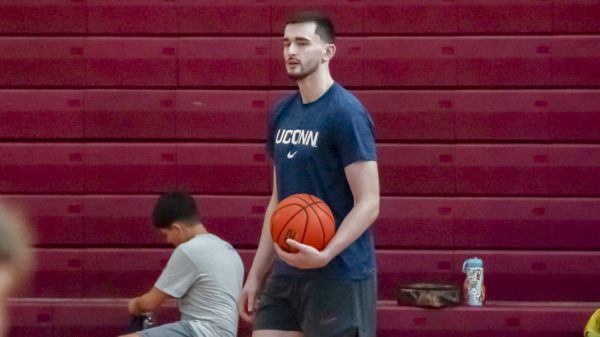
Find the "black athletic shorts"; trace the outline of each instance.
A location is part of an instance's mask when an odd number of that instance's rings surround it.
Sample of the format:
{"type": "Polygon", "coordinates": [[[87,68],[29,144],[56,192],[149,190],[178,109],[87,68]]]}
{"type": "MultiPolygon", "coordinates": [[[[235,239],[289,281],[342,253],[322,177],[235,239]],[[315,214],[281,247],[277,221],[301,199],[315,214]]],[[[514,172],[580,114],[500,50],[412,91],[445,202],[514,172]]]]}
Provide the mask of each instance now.
{"type": "Polygon", "coordinates": [[[253,329],[260,330],[302,331],[305,337],[374,337],[376,329],[376,309],[377,291],[376,278],[372,277],[364,280],[312,279],[305,279],[280,276],[272,276],[268,278],[261,294],[253,329]]]}

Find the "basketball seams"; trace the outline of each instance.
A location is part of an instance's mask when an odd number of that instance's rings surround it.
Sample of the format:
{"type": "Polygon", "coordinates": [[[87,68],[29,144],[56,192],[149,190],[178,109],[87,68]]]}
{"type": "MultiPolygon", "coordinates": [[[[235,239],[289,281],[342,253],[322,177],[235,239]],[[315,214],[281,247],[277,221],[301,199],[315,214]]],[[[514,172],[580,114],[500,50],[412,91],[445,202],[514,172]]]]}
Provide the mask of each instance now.
{"type": "Polygon", "coordinates": [[[318,219],[321,230],[322,237],[321,244],[322,246],[320,250],[324,248],[325,240],[325,231],[322,220],[321,219],[319,215],[313,207],[313,205],[317,205],[319,203],[314,203],[308,206],[310,208],[318,219]]]}
{"type": "Polygon", "coordinates": [[[303,243],[308,229],[308,225],[309,217],[307,210],[306,212],[306,207],[303,208],[303,209],[305,213],[305,223],[303,228],[302,238],[300,242],[303,243]]]}
{"type": "Polygon", "coordinates": [[[297,194],[299,195],[294,195],[290,196],[291,198],[300,200],[303,201],[307,206],[309,203],[309,202],[300,196],[308,196],[308,198],[312,200],[308,194],[297,194]]]}
{"type": "MultiPolygon", "coordinates": [[[[335,220],[334,218],[329,215],[331,214],[319,206],[317,205],[318,208],[329,217],[331,221],[335,224],[335,220]]],[[[314,204],[323,203],[324,205],[324,202],[320,202],[313,200],[313,199],[309,194],[309,197],[314,204]]]]}
{"type": "Polygon", "coordinates": [[[302,205],[296,204],[288,204],[279,208],[274,212],[273,216],[279,211],[282,209],[292,206],[296,206],[300,207],[300,210],[299,210],[287,219],[286,223],[282,226],[280,232],[276,235],[277,239],[276,242],[280,242],[279,241],[286,228],[293,219],[300,213],[304,211],[305,215],[306,213],[306,218],[308,218],[308,213],[307,215],[305,209],[302,205]]]}
{"type": "MultiPolygon", "coordinates": [[[[305,239],[307,231],[308,231],[308,226],[309,216],[307,211],[306,210],[307,208],[311,208],[311,209],[316,216],[319,222],[321,228],[322,238],[322,243],[326,242],[325,241],[325,230],[324,230],[322,221],[320,217],[316,211],[311,206],[316,205],[322,203],[324,203],[320,201],[316,201],[318,202],[313,202],[312,204],[308,204],[301,209],[305,211],[306,218],[305,216],[305,222],[303,231],[301,239],[299,242],[303,243],[305,239]]],[[[290,222],[296,215],[301,212],[297,212],[297,213],[293,215],[290,219],[290,222]]],[[[284,226],[284,228],[288,225],[289,221],[284,226]]]]}
{"type": "MultiPolygon", "coordinates": [[[[311,207],[311,204],[304,206],[297,204],[288,204],[279,208],[275,211],[273,215],[274,215],[279,211],[287,207],[293,206],[297,206],[302,208],[291,216],[289,218],[286,222],[282,227],[280,231],[276,236],[277,238],[276,242],[280,242],[281,236],[285,231],[285,230],[293,219],[304,210],[305,216],[305,221],[301,238],[298,242],[304,242],[305,237],[308,229],[308,224],[309,216],[306,210],[307,208],[311,207]]],[[[318,219],[321,226],[323,241],[325,236],[323,226],[320,218],[317,213],[313,210],[318,219]]]]}
{"type": "Polygon", "coordinates": [[[290,228],[293,228],[294,236],[296,241],[313,246],[319,250],[323,249],[325,245],[331,238],[330,231],[336,229],[329,226],[335,226],[335,222],[328,206],[320,199],[307,194],[297,194],[289,196],[282,200],[271,217],[271,234],[275,243],[288,252],[297,251],[288,246],[286,242],[281,242],[282,239],[287,241],[287,236],[290,228]],[[298,221],[297,216],[304,211],[304,221],[298,221]],[[274,228],[273,223],[274,218],[278,218],[276,227],[277,233],[273,232],[274,228]],[[328,217],[321,217],[320,213],[325,213],[328,217]],[[317,224],[320,226],[320,230],[316,228],[317,224]],[[290,207],[296,207],[293,209],[286,210],[290,207]],[[320,240],[316,237],[321,234],[320,240]],[[285,233],[286,237],[282,237],[285,233]],[[324,206],[319,205],[324,203],[324,206]]]}

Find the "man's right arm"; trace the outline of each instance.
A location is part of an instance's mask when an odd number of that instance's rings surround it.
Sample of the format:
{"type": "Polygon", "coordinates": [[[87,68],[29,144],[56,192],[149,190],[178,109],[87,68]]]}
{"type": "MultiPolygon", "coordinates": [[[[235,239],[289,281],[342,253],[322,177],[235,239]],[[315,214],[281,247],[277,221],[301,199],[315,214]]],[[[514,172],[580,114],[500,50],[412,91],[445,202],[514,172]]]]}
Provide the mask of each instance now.
{"type": "Polygon", "coordinates": [[[241,317],[247,322],[251,322],[253,319],[257,302],[264,279],[274,260],[275,252],[270,232],[270,218],[278,203],[276,175],[274,167],[273,182],[273,190],[265,215],[262,227],[258,248],[255,256],[239,301],[238,309],[241,317]]]}

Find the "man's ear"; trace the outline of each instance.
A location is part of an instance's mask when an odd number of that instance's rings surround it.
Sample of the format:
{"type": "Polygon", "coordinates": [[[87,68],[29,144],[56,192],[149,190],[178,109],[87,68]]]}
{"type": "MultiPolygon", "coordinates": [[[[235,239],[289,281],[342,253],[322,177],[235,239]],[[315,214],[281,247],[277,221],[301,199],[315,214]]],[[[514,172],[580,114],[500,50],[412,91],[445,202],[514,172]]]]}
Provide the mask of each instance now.
{"type": "Polygon", "coordinates": [[[174,222],[171,226],[171,230],[174,230],[178,232],[183,232],[183,224],[179,222],[174,222]]]}
{"type": "Polygon", "coordinates": [[[334,57],[336,50],[336,46],[332,43],[328,43],[327,45],[326,43],[325,49],[324,56],[323,54],[322,61],[324,63],[329,61],[334,57]]]}

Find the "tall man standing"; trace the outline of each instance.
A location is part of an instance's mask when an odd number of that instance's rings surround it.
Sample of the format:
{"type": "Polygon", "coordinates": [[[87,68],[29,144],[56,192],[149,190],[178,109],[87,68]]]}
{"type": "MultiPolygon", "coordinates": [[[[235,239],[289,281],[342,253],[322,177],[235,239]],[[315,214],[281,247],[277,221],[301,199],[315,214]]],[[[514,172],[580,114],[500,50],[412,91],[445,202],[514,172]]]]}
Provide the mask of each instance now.
{"type": "Polygon", "coordinates": [[[297,81],[299,90],[282,101],[274,110],[270,119],[267,140],[267,149],[274,163],[273,191],[265,216],[259,246],[240,299],[239,310],[243,319],[254,322],[254,337],[318,337],[375,336],[376,304],[376,268],[373,238],[370,227],[379,214],[379,183],[373,125],[371,118],[360,102],[349,92],[333,80],[328,67],[336,52],[334,28],[328,17],[318,13],[298,13],[286,22],[283,41],[283,53],[288,76],[297,81]],[[271,241],[269,219],[279,200],[296,193],[308,193],[323,199],[332,209],[336,222],[336,234],[326,248],[320,251],[290,239],[287,244],[300,251],[294,254],[285,252],[271,241]],[[267,274],[274,262],[271,274],[267,274]]]}

